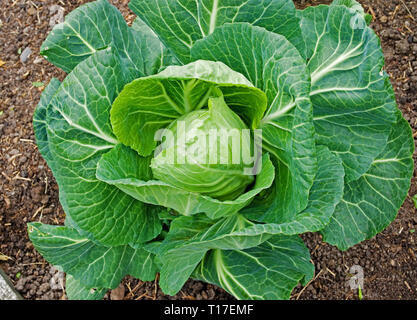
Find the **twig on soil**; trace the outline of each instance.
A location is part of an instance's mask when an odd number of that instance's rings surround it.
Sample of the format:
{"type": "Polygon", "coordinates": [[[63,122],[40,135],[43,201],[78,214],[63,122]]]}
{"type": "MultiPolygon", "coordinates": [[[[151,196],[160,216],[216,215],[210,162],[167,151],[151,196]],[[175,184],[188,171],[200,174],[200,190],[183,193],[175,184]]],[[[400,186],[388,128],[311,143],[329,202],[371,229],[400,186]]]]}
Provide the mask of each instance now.
{"type": "Polygon", "coordinates": [[[40,24],[41,22],[39,14],[40,9],[39,11],[39,6],[38,6],[32,1],[29,2],[36,8],[37,21],[38,20],[37,24],[40,24]]]}
{"type": "Polygon", "coordinates": [[[410,286],[407,281],[404,281],[404,283],[409,290],[413,292],[412,288],[410,286]]]}
{"type": "Polygon", "coordinates": [[[16,154],[9,158],[8,161],[9,163],[13,161],[14,159],[22,155],[23,154],[19,153],[17,154],[16,154]]]}
{"type": "Polygon", "coordinates": [[[45,173],[45,180],[44,178],[45,184],[45,189],[44,194],[47,194],[48,188],[48,178],[45,173]]]}
{"type": "Polygon", "coordinates": [[[13,180],[4,173],[3,171],[2,174],[10,183],[11,181],[13,180]]]}
{"type": "Polygon", "coordinates": [[[397,5],[393,13],[392,19],[394,19],[398,10],[400,7],[400,5],[397,5]]]}
{"type": "Polygon", "coordinates": [[[36,263],[31,263],[21,264],[18,266],[23,266],[38,265],[44,265],[44,262],[34,262],[36,263]]]}
{"type": "Polygon", "coordinates": [[[0,261],[4,261],[13,260],[12,258],[8,256],[3,254],[0,252],[0,261]]]}
{"type": "Polygon", "coordinates": [[[349,292],[345,297],[345,300],[350,300],[348,299],[353,298],[353,292],[349,292]]]}
{"type": "Polygon", "coordinates": [[[127,282],[126,285],[127,289],[128,287],[129,293],[130,295],[132,292],[130,284],[130,282],[127,282]]]}
{"type": "Polygon", "coordinates": [[[298,294],[296,298],[296,300],[300,300],[299,299],[301,295],[309,285],[313,282],[320,276],[324,269],[321,269],[319,273],[311,280],[304,286],[298,294]]]}
{"type": "Polygon", "coordinates": [[[311,255],[313,255],[315,251],[319,248],[320,245],[318,243],[315,248],[312,250],[311,255]]]}
{"type": "Polygon", "coordinates": [[[17,175],[12,179],[15,180],[20,180],[29,181],[33,181],[31,179],[22,177],[18,175],[17,175]]]}
{"type": "Polygon", "coordinates": [[[416,257],[412,249],[410,247],[409,250],[407,251],[409,251],[411,256],[412,256],[415,261],[416,259],[416,257]]]}
{"type": "Polygon", "coordinates": [[[369,4],[368,8],[372,16],[373,20],[377,19],[376,18],[376,16],[375,12],[371,6],[369,4]]]}
{"type": "Polygon", "coordinates": [[[38,208],[32,217],[33,220],[38,214],[40,212],[44,209],[44,205],[42,205],[42,206],[38,208]]]}
{"type": "Polygon", "coordinates": [[[413,34],[413,31],[406,25],[403,26],[409,31],[409,32],[413,34]]]}
{"type": "Polygon", "coordinates": [[[32,1],[28,1],[37,9],[40,8],[32,1]]]}
{"type": "Polygon", "coordinates": [[[129,292],[128,297],[130,294],[132,298],[133,297],[135,292],[144,285],[144,282],[139,282],[139,284],[138,284],[132,289],[131,290],[129,283],[128,286],[129,292]]]}
{"type": "Polygon", "coordinates": [[[336,274],[330,270],[330,269],[326,267],[326,270],[334,277],[336,277],[336,274]]]}
{"type": "Polygon", "coordinates": [[[192,296],[188,295],[186,295],[181,289],[180,292],[182,294],[182,298],[190,300],[196,300],[196,298],[192,296]]]}
{"type": "Polygon", "coordinates": [[[154,298],[149,296],[147,291],[144,292],[146,293],[144,293],[135,299],[135,300],[139,300],[144,297],[149,299],[153,299],[154,298]]]}
{"type": "Polygon", "coordinates": [[[411,17],[414,22],[415,20],[415,19],[412,13],[403,0],[400,0],[408,12],[410,17],[411,17]]]}

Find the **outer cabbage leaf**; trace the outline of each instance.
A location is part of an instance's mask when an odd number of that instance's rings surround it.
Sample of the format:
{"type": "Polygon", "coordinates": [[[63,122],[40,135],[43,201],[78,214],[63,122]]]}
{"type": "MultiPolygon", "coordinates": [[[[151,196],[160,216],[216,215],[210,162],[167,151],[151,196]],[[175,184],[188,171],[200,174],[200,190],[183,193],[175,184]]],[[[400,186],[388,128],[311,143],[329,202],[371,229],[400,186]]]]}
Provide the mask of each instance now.
{"type": "Polygon", "coordinates": [[[160,274],[160,285],[162,290],[168,294],[173,295],[179,291],[208,250],[213,249],[222,249],[227,250],[251,248],[260,244],[270,238],[270,235],[264,233],[248,232],[244,229],[253,224],[238,213],[214,222],[206,217],[200,215],[191,217],[183,216],[176,219],[171,223],[170,230],[165,240],[160,246],[158,250],[158,255],[162,264],[160,274]]]}
{"type": "Polygon", "coordinates": [[[46,124],[50,151],[54,159],[56,169],[53,173],[57,180],[60,190],[60,198],[65,211],[79,227],[91,233],[95,239],[106,244],[115,245],[147,241],[159,234],[161,227],[157,214],[161,209],[141,203],[121,191],[117,188],[97,180],[95,175],[97,162],[103,154],[112,149],[117,142],[112,133],[109,116],[111,104],[123,86],[125,78],[116,56],[110,50],[104,50],[96,53],[79,64],[63,82],[48,106],[46,124]]]}
{"type": "Polygon", "coordinates": [[[303,33],[307,46],[308,67],[311,74],[311,91],[310,95],[313,105],[314,119],[317,143],[327,145],[330,150],[338,154],[343,161],[346,174],[346,182],[356,180],[370,168],[372,162],[386,145],[391,126],[395,121],[395,111],[396,107],[394,94],[387,74],[382,71],[384,59],[379,39],[371,29],[367,26],[361,15],[355,9],[350,9],[345,6],[334,5],[311,7],[299,12],[303,33]],[[362,28],[356,26],[357,21],[362,21],[362,28]]]}
{"type": "Polygon", "coordinates": [[[154,263],[152,254],[142,248],[134,249],[128,245],[107,247],[98,244],[83,236],[75,229],[64,226],[54,226],[37,223],[29,223],[28,228],[29,236],[37,251],[42,254],[47,261],[57,266],[65,272],[73,276],[75,280],[80,281],[85,288],[114,288],[118,286],[122,278],[128,274],[146,281],[154,280],[156,273],[156,267],[154,263]]]}
{"type": "MultiPolygon", "coordinates": [[[[160,286],[165,293],[174,294],[179,291],[193,271],[197,267],[196,273],[200,279],[207,273],[212,272],[210,262],[202,260],[205,255],[211,249],[222,250],[220,255],[231,250],[236,253],[235,258],[240,254],[245,255],[246,250],[251,248],[256,252],[262,251],[269,252],[265,257],[287,255],[287,260],[275,266],[275,271],[282,271],[281,275],[287,278],[286,280],[276,277],[272,278],[279,285],[287,286],[285,290],[277,290],[276,294],[284,297],[289,287],[293,288],[306,274],[309,279],[314,272],[313,266],[308,262],[309,258],[308,251],[297,237],[292,237],[270,233],[254,228],[255,225],[240,215],[234,215],[227,218],[221,219],[214,223],[203,216],[181,217],[174,220],[167,237],[159,247],[157,253],[163,263],[161,269],[160,286]],[[283,252],[278,251],[270,252],[271,246],[277,239],[282,239],[284,244],[287,240],[294,245],[293,253],[289,248],[285,249],[285,245],[282,246],[283,252]],[[292,270],[297,270],[294,274],[294,278],[288,275],[288,262],[292,262],[292,270]],[[306,260],[301,264],[300,258],[306,260]],[[267,243],[271,239],[272,243],[267,243]]],[[[234,295],[233,289],[241,291],[236,288],[237,282],[230,286],[224,283],[219,284],[234,295]]],[[[237,278],[250,278],[245,271],[237,278]]],[[[225,271],[226,266],[218,264],[216,266],[225,271]]],[[[250,291],[254,290],[254,299],[257,291],[255,284],[250,291]]],[[[262,272],[269,268],[274,269],[272,265],[267,265],[262,272]]],[[[235,297],[245,298],[242,292],[235,297]]],[[[208,282],[217,283],[214,277],[208,282]]],[[[243,264],[251,264],[250,259],[243,264]]],[[[244,279],[245,287],[248,283],[244,279]]],[[[215,275],[209,273],[208,277],[215,275]]],[[[237,258],[236,262],[241,261],[237,258]]]]}
{"type": "Polygon", "coordinates": [[[294,5],[291,0],[250,0],[246,1],[226,0],[158,0],[152,1],[132,0],[128,6],[148,25],[152,28],[166,46],[184,63],[190,62],[190,49],[196,41],[205,37],[214,32],[216,28],[226,23],[247,22],[285,36],[290,41],[298,48],[300,52],[304,53],[304,44],[294,5]]]}
{"type": "Polygon", "coordinates": [[[232,70],[221,62],[203,61],[197,61],[184,66],[170,66],[160,73],[152,76],[137,79],[127,85],[114,101],[111,112],[111,121],[114,131],[120,142],[131,147],[143,156],[149,156],[156,147],[155,134],[159,129],[164,128],[181,116],[190,112],[207,106],[208,100],[216,86],[222,90],[226,104],[231,108],[253,127],[258,124],[266,107],[266,98],[263,92],[256,88],[242,75],[232,70]]]}
{"type": "Polygon", "coordinates": [[[412,157],[414,150],[414,143],[411,129],[408,123],[402,116],[401,112],[397,109],[397,123],[392,127],[388,142],[384,149],[373,161],[370,168],[361,178],[346,185],[343,198],[337,207],[330,223],[322,232],[325,241],[344,250],[366,239],[370,239],[389,225],[395,218],[407,195],[413,174],[414,161],[412,157]]]}
{"type": "Polygon", "coordinates": [[[257,194],[263,190],[270,187],[274,178],[274,168],[267,154],[263,156],[262,167],[261,171],[256,177],[255,185],[249,190],[234,200],[221,201],[201,194],[187,191],[157,180],[152,180],[150,165],[151,157],[144,158],[140,156],[133,150],[125,146],[120,144],[102,157],[97,166],[97,178],[106,183],[117,187],[134,198],[146,203],[162,206],[173,209],[183,215],[193,215],[202,212],[207,214],[210,218],[215,219],[235,213],[247,205],[253,198],[257,194]]]}
{"type": "Polygon", "coordinates": [[[309,250],[298,236],[281,236],[272,237],[257,247],[241,250],[215,250],[209,251],[193,273],[192,277],[207,282],[219,285],[235,297],[239,299],[263,299],[267,300],[276,299],[280,300],[289,299],[293,289],[301,280],[305,283],[311,280],[314,275],[314,266],[310,261],[310,257],[309,250]]]}
{"type": "MultiPolygon", "coordinates": [[[[355,0],[334,0],[331,5],[333,6],[336,5],[343,5],[356,11],[361,15],[368,25],[371,23],[372,19],[372,15],[366,14],[361,4],[355,0]]],[[[356,21],[356,26],[359,26],[360,24],[363,20],[360,20],[356,21]]]]}
{"type": "Polygon", "coordinates": [[[148,32],[138,31],[134,28],[129,28],[119,11],[106,0],[98,0],[79,7],[66,16],[65,22],[55,26],[41,47],[41,54],[52,63],[68,73],[79,63],[98,51],[113,47],[120,58],[122,67],[125,74],[133,79],[140,76],[156,73],[165,65],[176,63],[175,61],[162,44],[154,35],[148,32]]]}
{"type": "MultiPolygon", "coordinates": [[[[307,207],[291,219],[277,223],[256,224],[250,227],[246,231],[261,233],[293,235],[318,231],[328,225],[336,207],[340,201],[343,195],[344,183],[344,170],[340,158],[331,152],[326,147],[321,146],[317,147],[318,171],[312,187],[310,191],[309,200],[307,207]]],[[[270,201],[269,197],[274,197],[274,192],[272,192],[265,197],[260,197],[240,212],[248,219],[256,221],[261,221],[265,220],[263,216],[269,214],[268,210],[270,201]]]]}
{"type": "Polygon", "coordinates": [[[66,276],[66,280],[65,291],[67,296],[69,300],[101,300],[104,296],[109,289],[103,288],[88,288],[83,285],[82,282],[77,280],[72,276],[68,274],[66,276]]]}
{"type": "Polygon", "coordinates": [[[206,59],[214,61],[221,61],[234,70],[240,72],[258,88],[264,91],[268,100],[268,107],[260,125],[262,130],[263,148],[270,153],[276,165],[276,172],[274,201],[271,205],[269,215],[265,217],[265,222],[279,222],[291,219],[297,213],[303,210],[307,206],[308,196],[317,168],[312,117],[312,108],[309,98],[309,77],[304,60],[294,46],[282,36],[258,27],[254,27],[246,23],[235,23],[216,28],[212,34],[203,39],[196,42],[191,51],[193,59],[206,59]]]}
{"type": "Polygon", "coordinates": [[[52,168],[53,166],[53,158],[50,153],[48,142],[46,118],[47,108],[54,95],[58,89],[61,83],[58,79],[52,78],[48,85],[44,90],[41,95],[40,101],[37,106],[34,113],[33,118],[33,124],[37,146],[42,156],[46,161],[49,167],[52,168]]]}

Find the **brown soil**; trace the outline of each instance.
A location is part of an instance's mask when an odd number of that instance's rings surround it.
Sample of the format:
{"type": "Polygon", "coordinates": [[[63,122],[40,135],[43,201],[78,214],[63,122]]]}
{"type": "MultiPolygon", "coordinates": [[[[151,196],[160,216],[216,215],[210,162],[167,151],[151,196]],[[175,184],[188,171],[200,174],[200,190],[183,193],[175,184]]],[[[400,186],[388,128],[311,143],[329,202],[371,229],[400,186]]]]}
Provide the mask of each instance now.
{"type": "MultiPolygon", "coordinates": [[[[26,223],[30,221],[40,221],[44,223],[58,224],[63,222],[64,214],[58,200],[58,189],[51,172],[37,150],[32,125],[32,115],[43,88],[34,87],[33,82],[48,83],[52,77],[64,78],[65,74],[38,56],[40,45],[49,32],[50,6],[57,3],[65,8],[65,15],[87,0],[58,1],[50,0],[2,0],[0,6],[0,66],[0,70],[0,265],[10,277],[20,293],[27,299],[65,299],[59,275],[34,249],[27,236],[26,223]],[[26,63],[20,62],[19,55],[27,46],[33,51],[26,63]]],[[[417,212],[410,197],[408,197],[394,222],[383,232],[373,239],[362,243],[343,253],[323,242],[318,234],[302,235],[312,252],[312,259],[316,267],[316,277],[304,290],[300,285],[293,293],[293,299],[358,299],[358,292],[350,289],[347,285],[351,265],[363,266],[365,279],[363,291],[364,299],[417,299],[417,231],[417,212]]],[[[386,69],[390,73],[399,105],[405,117],[410,123],[416,136],[417,126],[417,2],[408,0],[360,0],[366,10],[374,16],[373,28],[381,38],[387,64],[386,69]]],[[[120,289],[112,294],[112,298],[137,299],[232,299],[229,295],[215,286],[194,281],[188,281],[179,294],[173,297],[165,296],[154,282],[143,282],[126,276],[120,289]]],[[[122,12],[128,21],[132,21],[133,15],[127,8],[128,0],[111,0],[122,12]]],[[[331,2],[323,0],[296,0],[298,7],[331,2]]],[[[417,193],[417,180],[415,171],[409,196],[417,193]]]]}

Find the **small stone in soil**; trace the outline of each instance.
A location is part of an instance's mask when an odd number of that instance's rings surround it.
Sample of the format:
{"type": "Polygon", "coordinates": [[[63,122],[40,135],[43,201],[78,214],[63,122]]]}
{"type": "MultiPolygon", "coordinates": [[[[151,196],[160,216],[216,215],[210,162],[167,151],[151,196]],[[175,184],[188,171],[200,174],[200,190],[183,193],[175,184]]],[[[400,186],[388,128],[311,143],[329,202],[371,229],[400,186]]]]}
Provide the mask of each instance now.
{"type": "Polygon", "coordinates": [[[20,61],[23,63],[25,63],[32,52],[32,50],[28,47],[26,47],[23,51],[20,56],[20,61]]]}

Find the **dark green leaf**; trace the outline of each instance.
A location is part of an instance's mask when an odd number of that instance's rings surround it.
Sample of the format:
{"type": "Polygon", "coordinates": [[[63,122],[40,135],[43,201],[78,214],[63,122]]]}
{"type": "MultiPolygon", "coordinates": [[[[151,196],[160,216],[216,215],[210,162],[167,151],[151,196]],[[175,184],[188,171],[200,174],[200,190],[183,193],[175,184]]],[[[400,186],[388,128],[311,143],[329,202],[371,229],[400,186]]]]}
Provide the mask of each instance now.
{"type": "Polygon", "coordinates": [[[278,300],[289,299],[291,293],[293,289],[300,281],[307,282],[314,276],[314,266],[310,261],[310,256],[309,251],[298,236],[282,236],[282,235],[273,237],[256,247],[243,250],[220,250],[218,249],[209,251],[193,273],[192,277],[220,286],[238,299],[253,299],[278,300]]]}
{"type": "Polygon", "coordinates": [[[294,5],[291,0],[251,0],[243,2],[232,0],[156,0],[152,1],[132,0],[128,6],[155,32],[166,46],[184,63],[190,62],[190,49],[196,41],[205,37],[214,32],[216,28],[227,23],[247,22],[285,36],[289,40],[304,54],[304,44],[294,5]]]}
{"type": "Polygon", "coordinates": [[[384,59],[379,39],[375,34],[366,24],[362,16],[355,11],[344,6],[326,6],[310,7],[300,12],[302,30],[307,46],[308,65],[311,75],[311,90],[310,94],[313,105],[317,142],[326,146],[341,157],[345,169],[347,182],[356,180],[370,168],[372,162],[386,145],[391,126],[395,121],[395,110],[396,106],[394,93],[387,74],[383,72],[384,59]],[[358,26],[357,21],[363,24],[358,26]]]}
{"type": "Polygon", "coordinates": [[[66,278],[66,282],[65,291],[69,300],[101,300],[104,296],[108,290],[104,288],[88,288],[83,285],[81,281],[75,280],[73,276],[67,274],[66,278]]]}
{"type": "MultiPolygon", "coordinates": [[[[309,195],[309,201],[306,209],[295,215],[290,219],[281,221],[281,223],[275,223],[257,224],[249,228],[253,231],[262,232],[273,234],[280,234],[293,235],[322,230],[329,222],[336,207],[342,198],[344,185],[344,172],[342,163],[339,157],[332,153],[325,147],[319,146],[317,150],[318,162],[318,171],[309,195]]],[[[242,211],[248,219],[259,221],[269,220],[263,217],[273,214],[273,209],[269,205],[268,200],[261,197],[242,211]]],[[[270,196],[274,197],[274,192],[270,196]]]]}
{"type": "Polygon", "coordinates": [[[50,153],[49,149],[47,132],[46,127],[46,116],[47,108],[54,95],[58,89],[61,83],[58,79],[52,78],[50,82],[47,87],[43,91],[40,100],[35,110],[33,118],[33,125],[35,133],[36,142],[39,150],[43,157],[51,168],[53,167],[53,159],[50,153]]]}
{"type": "Polygon", "coordinates": [[[117,142],[112,132],[109,116],[111,104],[123,86],[125,79],[117,59],[108,49],[96,53],[79,64],[64,81],[50,102],[47,112],[47,129],[50,151],[54,161],[53,172],[60,189],[60,198],[65,211],[74,221],[77,226],[92,234],[95,239],[109,245],[119,245],[147,241],[159,234],[161,227],[157,214],[161,210],[157,207],[146,205],[134,199],[115,187],[100,181],[96,178],[96,167],[101,155],[113,148],[117,142]]]}
{"type": "Polygon", "coordinates": [[[408,122],[402,117],[401,112],[397,109],[397,123],[392,127],[388,142],[384,149],[371,164],[370,168],[361,178],[346,185],[343,198],[337,207],[330,223],[322,232],[325,241],[344,250],[366,239],[370,239],[385,228],[393,221],[406,197],[410,186],[414,163],[412,157],[414,150],[414,143],[408,122]]]}
{"type": "Polygon", "coordinates": [[[134,28],[129,28],[119,11],[106,0],[98,0],[81,6],[70,13],[66,18],[64,23],[56,25],[41,47],[41,53],[48,60],[68,73],[82,61],[97,52],[112,47],[120,58],[122,68],[126,77],[130,77],[130,81],[139,76],[144,76],[158,72],[166,62],[170,64],[175,62],[158,39],[148,32],[139,32],[134,28]]]}
{"type": "Polygon", "coordinates": [[[125,275],[131,275],[145,281],[149,281],[154,279],[156,274],[156,267],[153,262],[153,258],[152,254],[142,248],[134,249],[128,245],[107,247],[95,243],[83,236],[75,229],[63,226],[54,226],[37,223],[29,223],[28,228],[29,236],[35,247],[44,257],[47,261],[59,267],[65,272],[73,276],[75,280],[81,282],[83,287],[88,288],[116,288],[125,275]]]}

